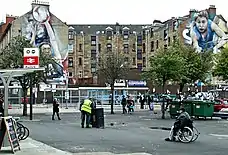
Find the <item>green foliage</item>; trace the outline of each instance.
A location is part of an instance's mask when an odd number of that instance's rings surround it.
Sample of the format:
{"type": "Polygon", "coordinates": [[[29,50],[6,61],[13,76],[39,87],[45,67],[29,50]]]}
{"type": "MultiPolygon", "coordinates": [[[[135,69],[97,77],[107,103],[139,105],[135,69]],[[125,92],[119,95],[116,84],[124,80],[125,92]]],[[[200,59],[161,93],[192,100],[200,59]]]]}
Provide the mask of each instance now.
{"type": "Polygon", "coordinates": [[[182,70],[183,70],[184,62],[183,58],[176,52],[174,47],[171,47],[167,49],[159,49],[153,57],[151,57],[150,62],[150,70],[144,73],[143,74],[144,79],[150,80],[156,84],[161,84],[163,87],[167,81],[171,80],[175,81],[179,79],[180,79],[182,70]]]}
{"type": "Polygon", "coordinates": [[[194,49],[190,46],[187,46],[183,44],[179,41],[175,41],[168,49],[160,49],[156,52],[155,56],[150,59],[151,66],[149,70],[143,74],[144,79],[152,81],[155,84],[160,84],[163,86],[168,81],[172,81],[177,82],[181,85],[181,90],[179,91],[182,91],[184,85],[188,83],[192,83],[196,81],[197,80],[205,81],[206,77],[207,79],[208,74],[213,66],[213,59],[212,61],[213,56],[212,52],[196,53],[194,49]]]}
{"type": "Polygon", "coordinates": [[[205,78],[206,80],[208,74],[206,73],[210,72],[211,69],[213,65],[213,60],[212,62],[213,55],[211,51],[204,52],[200,53],[196,53],[194,49],[190,46],[187,46],[179,42],[175,42],[177,43],[173,44],[173,48],[175,48],[175,51],[180,54],[184,61],[184,70],[183,70],[181,78],[179,79],[179,83],[183,85],[187,83],[192,83],[198,80],[205,81],[205,78]]]}
{"type": "MultiPolygon", "coordinates": [[[[9,44],[3,49],[2,53],[0,53],[0,68],[4,69],[15,68],[23,68],[23,52],[24,48],[31,48],[33,47],[30,43],[25,37],[21,36],[17,36],[13,38],[12,38],[9,44]]],[[[30,79],[30,75],[31,77],[32,75],[33,81],[32,85],[36,84],[43,80],[44,80],[44,76],[43,72],[33,72],[35,73],[26,74],[22,77],[18,77],[15,79],[18,79],[24,91],[29,87],[30,83],[29,84],[30,79]]],[[[52,61],[51,57],[44,53],[40,54],[40,67],[44,67],[45,66],[52,61]]]]}
{"type": "Polygon", "coordinates": [[[228,79],[228,49],[223,49],[221,52],[216,55],[216,64],[214,69],[213,72],[214,75],[220,77],[225,81],[227,81],[228,79]]]}
{"type": "Polygon", "coordinates": [[[25,38],[21,36],[13,37],[9,44],[5,47],[0,55],[1,56],[0,61],[0,68],[4,69],[11,68],[19,68],[23,67],[23,50],[26,46],[26,48],[31,48],[32,46],[29,42],[29,41],[25,39],[25,38]]]}

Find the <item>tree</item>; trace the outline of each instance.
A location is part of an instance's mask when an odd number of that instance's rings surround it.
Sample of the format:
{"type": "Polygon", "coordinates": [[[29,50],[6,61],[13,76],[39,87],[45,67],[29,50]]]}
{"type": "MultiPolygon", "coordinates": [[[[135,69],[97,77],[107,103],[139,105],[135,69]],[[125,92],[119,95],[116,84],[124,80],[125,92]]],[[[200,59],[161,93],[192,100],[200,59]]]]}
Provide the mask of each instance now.
{"type": "MultiPolygon", "coordinates": [[[[12,38],[7,46],[3,49],[2,53],[0,53],[0,68],[4,69],[13,68],[23,68],[23,52],[24,48],[31,48],[33,47],[30,43],[25,37],[21,36],[17,36],[13,38],[12,38]]],[[[24,100],[23,107],[23,116],[26,116],[27,114],[27,105],[25,101],[26,101],[27,91],[30,85],[34,86],[33,85],[37,84],[45,79],[45,76],[43,72],[36,72],[32,73],[23,75],[25,76],[19,77],[14,78],[19,81],[23,91],[23,96],[24,100]],[[32,83],[30,84],[31,80],[32,78],[32,83]]],[[[39,62],[41,67],[46,65],[52,61],[51,58],[51,57],[44,53],[43,53],[41,54],[40,55],[39,62]]]]}
{"type": "Polygon", "coordinates": [[[100,75],[100,76],[104,77],[106,83],[110,84],[112,97],[111,98],[111,114],[114,114],[113,108],[114,100],[114,85],[115,81],[120,79],[124,79],[128,73],[129,69],[128,64],[125,60],[123,55],[119,53],[114,52],[110,52],[100,56],[98,66],[98,71],[100,75]]]}
{"type": "MultiPolygon", "coordinates": [[[[163,49],[163,48],[158,50],[153,57],[150,58],[150,66],[149,70],[144,73],[143,74],[144,79],[151,81],[155,84],[163,85],[162,86],[163,93],[165,93],[165,85],[167,81],[175,81],[178,79],[180,79],[182,71],[183,71],[184,61],[182,57],[176,52],[174,47],[170,47],[167,49],[163,49]]],[[[163,101],[162,108],[162,117],[164,120],[165,116],[165,106],[163,101]]]]}
{"type": "Polygon", "coordinates": [[[195,51],[192,46],[187,46],[180,42],[181,41],[176,41],[172,45],[176,53],[180,55],[182,58],[184,66],[180,78],[177,82],[179,83],[180,87],[180,92],[182,92],[185,85],[185,84],[189,83],[193,83],[198,80],[205,81],[207,74],[210,70],[213,64],[212,57],[212,52],[209,51],[200,53],[195,52],[195,51]]]}
{"type": "Polygon", "coordinates": [[[225,81],[227,81],[228,79],[228,49],[226,48],[227,49],[223,49],[220,54],[219,52],[216,56],[216,64],[213,71],[214,76],[216,76],[220,77],[225,81]]]}

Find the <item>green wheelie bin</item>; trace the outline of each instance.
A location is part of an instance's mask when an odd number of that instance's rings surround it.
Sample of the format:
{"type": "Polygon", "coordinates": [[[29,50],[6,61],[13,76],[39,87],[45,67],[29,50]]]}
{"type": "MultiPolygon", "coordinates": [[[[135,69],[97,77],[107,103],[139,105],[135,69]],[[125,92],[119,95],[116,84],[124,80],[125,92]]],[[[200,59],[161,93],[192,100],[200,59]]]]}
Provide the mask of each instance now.
{"type": "Polygon", "coordinates": [[[193,116],[193,105],[194,101],[192,100],[187,100],[183,101],[183,107],[185,108],[186,112],[189,112],[187,113],[191,116],[193,116]]]}
{"type": "Polygon", "coordinates": [[[177,110],[178,112],[180,108],[180,102],[178,101],[174,101],[176,100],[170,102],[169,111],[171,119],[172,118],[176,118],[174,117],[178,115],[178,114],[177,110]]]}
{"type": "Polygon", "coordinates": [[[194,103],[193,106],[193,116],[198,117],[196,118],[203,117],[206,119],[207,117],[211,117],[211,120],[214,112],[214,102],[208,101],[198,101],[194,103]]]}

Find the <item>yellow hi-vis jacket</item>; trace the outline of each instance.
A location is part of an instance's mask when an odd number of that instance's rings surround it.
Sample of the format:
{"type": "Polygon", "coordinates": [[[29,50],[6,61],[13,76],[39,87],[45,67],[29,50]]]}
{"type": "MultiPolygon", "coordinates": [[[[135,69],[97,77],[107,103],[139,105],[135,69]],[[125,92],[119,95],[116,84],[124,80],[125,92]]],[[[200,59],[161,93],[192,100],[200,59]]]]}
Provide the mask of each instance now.
{"type": "Polygon", "coordinates": [[[92,110],[91,106],[92,102],[88,99],[85,99],[81,108],[81,110],[87,112],[91,114],[91,110],[92,110]]]}

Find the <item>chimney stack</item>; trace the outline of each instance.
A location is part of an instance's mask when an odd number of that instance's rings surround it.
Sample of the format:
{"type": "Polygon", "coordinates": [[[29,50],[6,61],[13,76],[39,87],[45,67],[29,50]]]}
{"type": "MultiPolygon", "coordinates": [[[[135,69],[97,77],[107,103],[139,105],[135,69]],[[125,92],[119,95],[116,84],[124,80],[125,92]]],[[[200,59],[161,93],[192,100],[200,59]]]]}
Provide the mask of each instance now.
{"type": "Polygon", "coordinates": [[[209,19],[213,20],[216,15],[216,9],[215,5],[210,5],[208,10],[209,18],[209,19]]]}
{"type": "Polygon", "coordinates": [[[41,0],[43,1],[39,0],[33,0],[31,6],[32,4],[32,9],[38,5],[42,6],[46,6],[48,9],[49,11],[49,6],[50,6],[48,1],[41,0]]]}
{"type": "Polygon", "coordinates": [[[189,18],[192,20],[194,20],[194,15],[196,12],[196,10],[194,9],[190,9],[189,14],[189,18]]]}

